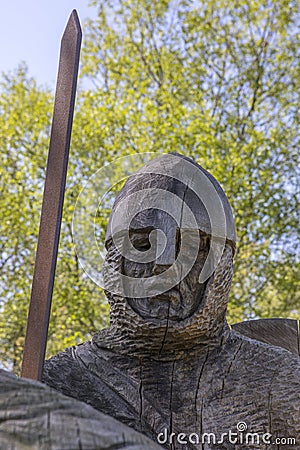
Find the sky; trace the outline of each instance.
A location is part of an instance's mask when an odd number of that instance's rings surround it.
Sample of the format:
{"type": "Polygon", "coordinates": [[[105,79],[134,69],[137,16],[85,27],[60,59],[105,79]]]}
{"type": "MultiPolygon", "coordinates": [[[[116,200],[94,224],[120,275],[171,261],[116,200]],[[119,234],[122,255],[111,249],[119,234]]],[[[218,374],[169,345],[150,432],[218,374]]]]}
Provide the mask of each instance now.
{"type": "Polygon", "coordinates": [[[29,68],[29,75],[35,78],[39,85],[45,85],[54,91],[58,64],[60,41],[69,16],[73,9],[77,10],[82,25],[86,18],[93,18],[96,16],[95,9],[88,6],[90,0],[0,0],[0,73],[10,71],[16,68],[20,62],[25,61],[29,68]]]}

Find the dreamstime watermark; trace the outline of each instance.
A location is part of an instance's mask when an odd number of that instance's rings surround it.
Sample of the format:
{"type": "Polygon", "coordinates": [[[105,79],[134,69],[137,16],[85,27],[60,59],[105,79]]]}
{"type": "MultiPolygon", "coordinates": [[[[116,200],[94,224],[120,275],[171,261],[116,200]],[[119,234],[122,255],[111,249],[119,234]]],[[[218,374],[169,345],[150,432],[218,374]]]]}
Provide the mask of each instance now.
{"type": "Polygon", "coordinates": [[[250,432],[246,423],[242,421],[236,425],[235,430],[229,430],[219,434],[206,432],[201,434],[195,433],[185,434],[187,433],[169,433],[166,428],[160,433],[157,436],[157,442],[162,445],[167,444],[179,444],[184,445],[191,444],[195,445],[204,444],[209,444],[218,445],[227,443],[235,445],[279,445],[286,446],[284,445],[295,446],[296,444],[296,437],[275,437],[270,433],[264,433],[250,432]]]}
{"type": "MultiPolygon", "coordinates": [[[[167,270],[149,277],[130,277],[112,267],[109,269],[114,273],[112,285],[104,284],[103,269],[106,253],[103,239],[98,238],[103,231],[97,222],[100,211],[108,208],[105,204],[110,197],[113,201],[112,188],[134,174],[143,175],[163,176],[171,178],[181,184],[183,192],[189,189],[205,209],[211,237],[208,255],[199,275],[199,283],[203,283],[212,275],[220,260],[225,246],[227,234],[224,205],[213,181],[209,178],[204,170],[190,161],[174,154],[161,154],[155,164],[147,164],[141,168],[142,164],[156,157],[151,152],[126,156],[102,167],[91,176],[78,197],[73,218],[72,229],[75,247],[79,262],[86,273],[97,285],[119,296],[139,298],[156,296],[173,288],[182,281],[194,265],[197,258],[200,244],[200,236],[195,246],[190,246],[188,233],[182,233],[180,248],[175,260],[167,270]]],[[[118,201],[111,217],[108,231],[120,255],[128,260],[139,263],[155,262],[165,251],[168,238],[164,232],[158,228],[149,234],[150,248],[140,252],[132,245],[129,232],[133,219],[145,211],[153,209],[162,211],[175,221],[179,230],[198,230],[204,228],[199,225],[199,218],[186,202],[170,190],[148,182],[147,186],[139,186],[118,201]]]]}

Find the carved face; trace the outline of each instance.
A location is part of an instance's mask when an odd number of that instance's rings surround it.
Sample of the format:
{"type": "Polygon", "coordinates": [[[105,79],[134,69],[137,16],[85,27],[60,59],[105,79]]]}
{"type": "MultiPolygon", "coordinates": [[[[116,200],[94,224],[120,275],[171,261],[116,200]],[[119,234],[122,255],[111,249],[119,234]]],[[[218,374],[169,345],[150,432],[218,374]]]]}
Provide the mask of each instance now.
{"type": "Polygon", "coordinates": [[[213,265],[209,276],[200,282],[199,276],[210,258],[209,253],[215,250],[210,232],[211,228],[208,214],[200,200],[190,188],[177,179],[159,173],[162,162],[166,161],[170,170],[176,172],[182,165],[181,156],[165,155],[150,162],[148,166],[127,181],[117,197],[111,216],[106,237],[106,247],[108,251],[104,271],[106,291],[111,307],[111,321],[121,333],[145,336],[153,330],[160,330],[164,340],[164,329],[168,331],[168,338],[171,343],[173,330],[184,334],[184,339],[192,339],[196,336],[206,336],[218,333],[223,324],[232,274],[232,262],[235,234],[231,210],[226,197],[216,180],[197,166],[191,178],[194,182],[200,173],[199,187],[206,189],[206,185],[203,181],[203,175],[214,187],[217,195],[208,196],[213,213],[223,204],[227,226],[226,245],[220,246],[220,264],[213,265]],[[187,205],[195,218],[194,226],[190,227],[191,222],[186,219],[183,204],[187,205]],[[156,204],[160,198],[162,207],[148,206],[150,201],[156,204]],[[130,282],[126,286],[126,279],[134,280],[132,290],[130,282]],[[132,255],[137,252],[141,257],[135,259],[132,255]],[[142,257],[151,253],[151,259],[142,257]],[[118,209],[120,204],[123,208],[122,213],[118,209]],[[131,200],[138,192],[138,196],[131,200]],[[117,243],[115,239],[118,234],[117,243]]]}
{"type": "MultiPolygon", "coordinates": [[[[181,280],[172,288],[160,294],[151,297],[133,298],[127,298],[127,301],[134,311],[145,319],[150,319],[180,321],[192,316],[195,311],[200,309],[205,289],[206,283],[199,284],[198,280],[209,251],[209,237],[197,230],[181,230],[173,225],[173,230],[169,228],[165,250],[162,255],[150,262],[144,263],[136,261],[131,261],[123,257],[122,260],[122,273],[127,276],[139,278],[149,278],[154,277],[168,270],[170,271],[169,279],[173,277],[175,283],[178,276],[178,271],[183,270],[185,262],[176,270],[172,270],[172,266],[180,250],[181,241],[184,233],[188,234],[188,245],[185,244],[184,252],[188,258],[188,253],[194,246],[198,246],[199,250],[197,258],[193,266],[186,277],[181,280]]],[[[150,225],[143,228],[133,229],[130,230],[130,239],[133,246],[140,252],[148,250],[151,246],[149,237],[153,229],[150,225]]],[[[158,239],[153,238],[151,242],[156,254],[158,245],[157,246],[158,239]]]]}
{"type": "MultiPolygon", "coordinates": [[[[126,298],[133,310],[145,319],[150,319],[180,321],[192,316],[195,311],[199,309],[205,288],[205,284],[198,284],[199,275],[207,256],[209,242],[207,237],[202,237],[202,246],[195,264],[188,275],[174,287],[162,293],[152,297],[134,298],[126,298]]],[[[153,277],[165,271],[172,266],[172,262],[161,265],[158,260],[148,263],[143,263],[127,261],[124,257],[122,266],[123,274],[133,277],[153,277]]],[[[148,243],[149,237],[149,230],[145,229],[132,231],[132,240],[137,249],[148,243]]],[[[180,233],[178,229],[175,245],[176,251],[179,251],[180,239],[180,233]]],[[[193,237],[191,234],[191,245],[193,245],[193,237]]]]}

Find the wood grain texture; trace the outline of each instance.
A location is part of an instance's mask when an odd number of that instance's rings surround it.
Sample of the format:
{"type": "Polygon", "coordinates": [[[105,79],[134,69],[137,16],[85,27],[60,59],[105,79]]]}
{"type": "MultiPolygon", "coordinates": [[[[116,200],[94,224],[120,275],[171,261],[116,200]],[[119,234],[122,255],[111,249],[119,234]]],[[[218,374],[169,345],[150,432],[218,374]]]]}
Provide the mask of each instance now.
{"type": "Polygon", "coordinates": [[[242,322],[232,325],[233,329],[241,334],[265,343],[283,348],[300,357],[300,337],[299,333],[300,321],[282,318],[273,318],[271,319],[261,319],[242,322]]]}
{"type": "Polygon", "coordinates": [[[62,395],[40,383],[17,378],[12,374],[0,369],[0,450],[7,450],[111,450],[115,449],[130,450],[159,450],[160,447],[143,436],[112,418],[95,410],[86,404],[62,395]]]}
{"type": "MultiPolygon", "coordinates": [[[[179,359],[169,361],[126,355],[109,351],[91,342],[62,353],[48,361],[46,365],[45,381],[64,393],[81,399],[150,437],[155,441],[159,432],[167,431],[168,437],[173,433],[214,433],[218,436],[231,430],[236,431],[237,424],[242,421],[246,422],[251,432],[261,433],[270,433],[274,436],[300,437],[300,369],[299,358],[284,350],[253,340],[231,331],[217,347],[209,346],[195,350],[191,349],[179,359]]],[[[175,443],[170,449],[219,449],[218,445],[184,446],[175,443]]],[[[243,445],[233,446],[229,443],[224,443],[221,449],[245,449],[243,445]]],[[[261,446],[249,445],[248,449],[261,449],[261,446]]],[[[275,447],[271,445],[262,448],[271,450],[275,447]]]]}

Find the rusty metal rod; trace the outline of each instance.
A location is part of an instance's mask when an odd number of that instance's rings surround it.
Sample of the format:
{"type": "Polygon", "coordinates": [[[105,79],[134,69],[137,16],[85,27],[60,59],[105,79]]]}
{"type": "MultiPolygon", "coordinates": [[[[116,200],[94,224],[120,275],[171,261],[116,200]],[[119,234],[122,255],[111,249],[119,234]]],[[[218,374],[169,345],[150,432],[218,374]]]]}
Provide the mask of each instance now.
{"type": "Polygon", "coordinates": [[[61,40],[60,56],[52,124],[42,207],[39,233],[27,326],[21,374],[22,377],[41,380],[45,355],[52,296],[57,256],[61,223],[66,178],[70,143],[74,109],[82,34],[77,12],[73,9],[61,40]]]}

